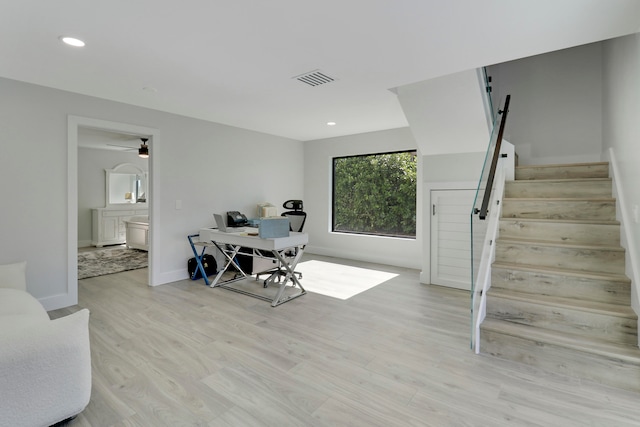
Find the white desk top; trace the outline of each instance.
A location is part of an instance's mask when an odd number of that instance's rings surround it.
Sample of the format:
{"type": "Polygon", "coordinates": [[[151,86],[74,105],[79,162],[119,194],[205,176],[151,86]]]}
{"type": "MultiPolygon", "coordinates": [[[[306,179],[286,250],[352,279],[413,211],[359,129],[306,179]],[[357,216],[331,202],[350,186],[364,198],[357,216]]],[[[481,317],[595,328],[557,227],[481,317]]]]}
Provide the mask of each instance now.
{"type": "MultiPolygon", "coordinates": [[[[284,237],[263,239],[257,236],[249,236],[247,231],[235,233],[222,232],[217,229],[209,228],[204,228],[199,230],[200,241],[213,241],[224,244],[239,245],[255,249],[266,250],[280,250],[293,247],[305,245],[308,243],[308,233],[290,232],[289,237],[284,237]]],[[[257,227],[254,232],[258,233],[257,227]]]]}

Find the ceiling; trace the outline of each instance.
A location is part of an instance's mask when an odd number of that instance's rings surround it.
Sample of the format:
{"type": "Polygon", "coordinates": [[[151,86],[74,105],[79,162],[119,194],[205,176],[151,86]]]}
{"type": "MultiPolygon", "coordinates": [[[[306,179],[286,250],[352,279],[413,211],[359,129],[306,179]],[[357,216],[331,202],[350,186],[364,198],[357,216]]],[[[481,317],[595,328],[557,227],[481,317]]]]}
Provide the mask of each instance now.
{"type": "Polygon", "coordinates": [[[319,3],[300,0],[109,0],[0,0],[0,76],[8,78],[267,133],[303,141],[408,126],[394,88],[452,73],[637,32],[640,28],[640,3],[636,0],[482,0],[325,0],[319,3]],[[335,80],[316,86],[300,82],[295,77],[318,69],[335,80]],[[85,40],[84,48],[68,47],[58,40],[63,34],[85,40]]]}

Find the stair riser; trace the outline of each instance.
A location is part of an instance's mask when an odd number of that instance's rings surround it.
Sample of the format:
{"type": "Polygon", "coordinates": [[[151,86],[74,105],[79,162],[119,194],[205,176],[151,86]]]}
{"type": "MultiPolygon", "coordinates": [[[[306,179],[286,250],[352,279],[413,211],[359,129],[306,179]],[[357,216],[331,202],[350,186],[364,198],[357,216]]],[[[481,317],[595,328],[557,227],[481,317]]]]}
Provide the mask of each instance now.
{"type": "Polygon", "coordinates": [[[493,266],[492,270],[491,289],[506,289],[519,292],[533,294],[539,294],[559,297],[572,298],[578,297],[583,300],[630,306],[630,284],[625,282],[613,281],[540,272],[505,269],[493,266]]]}
{"type": "Polygon", "coordinates": [[[559,307],[530,303],[525,301],[508,299],[495,295],[487,301],[487,317],[564,333],[570,333],[587,337],[594,337],[616,343],[637,344],[637,319],[633,318],[622,317],[564,307],[559,307]]]}
{"type": "Polygon", "coordinates": [[[592,381],[609,386],[636,392],[640,392],[640,365],[626,364],[617,359],[586,353],[568,348],[543,343],[509,335],[504,335],[493,331],[481,330],[481,352],[505,359],[516,361],[545,370],[592,381]]]}
{"type": "Polygon", "coordinates": [[[516,168],[515,173],[516,180],[549,179],[593,178],[609,178],[609,172],[608,164],[563,165],[532,167],[524,167],[516,168]]]}
{"type": "Polygon", "coordinates": [[[619,236],[620,232],[619,225],[609,224],[590,224],[568,223],[543,222],[508,220],[501,220],[499,228],[500,236],[517,239],[554,241],[552,242],[575,244],[588,244],[597,241],[599,245],[618,246],[620,242],[619,236]]]}
{"type": "Polygon", "coordinates": [[[536,198],[540,197],[551,198],[610,198],[612,194],[611,180],[607,180],[559,181],[512,181],[507,182],[505,188],[505,197],[510,198],[536,198]]]}
{"type": "Polygon", "coordinates": [[[502,217],[507,218],[555,219],[592,220],[599,220],[612,221],[616,219],[615,205],[615,201],[570,201],[530,200],[522,199],[514,200],[504,199],[502,209],[502,217]]]}
{"type": "Polygon", "coordinates": [[[508,243],[497,241],[495,259],[500,262],[527,265],[537,265],[546,267],[561,268],[585,271],[624,274],[624,250],[592,249],[579,249],[567,247],[561,247],[508,243]]]}

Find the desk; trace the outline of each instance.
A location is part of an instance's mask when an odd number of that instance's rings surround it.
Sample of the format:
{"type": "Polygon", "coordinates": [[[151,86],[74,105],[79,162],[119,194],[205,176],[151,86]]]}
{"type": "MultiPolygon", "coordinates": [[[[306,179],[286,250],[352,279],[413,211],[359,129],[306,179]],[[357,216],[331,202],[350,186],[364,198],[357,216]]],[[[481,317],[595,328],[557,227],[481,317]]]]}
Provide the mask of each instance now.
{"type": "MultiPolygon", "coordinates": [[[[199,238],[201,243],[206,245],[210,243],[216,247],[226,258],[224,266],[217,274],[209,286],[213,288],[220,287],[271,302],[271,306],[274,307],[307,293],[294,274],[294,270],[302,255],[305,247],[308,242],[308,234],[304,233],[292,232],[286,237],[263,239],[256,236],[251,236],[246,232],[232,233],[222,232],[217,229],[205,228],[200,230],[199,238]],[[260,256],[258,251],[269,251],[280,263],[286,274],[279,284],[279,288],[275,297],[271,299],[262,295],[253,293],[228,286],[231,282],[244,279],[248,276],[236,262],[234,258],[242,247],[252,248],[255,256],[260,256]],[[220,278],[230,267],[234,267],[239,273],[241,277],[219,283],[220,278]],[[291,295],[283,296],[286,286],[289,281],[301,290],[291,295]],[[293,258],[286,257],[284,253],[288,250],[298,248],[293,258]]],[[[277,274],[266,284],[273,284],[277,274]]]]}

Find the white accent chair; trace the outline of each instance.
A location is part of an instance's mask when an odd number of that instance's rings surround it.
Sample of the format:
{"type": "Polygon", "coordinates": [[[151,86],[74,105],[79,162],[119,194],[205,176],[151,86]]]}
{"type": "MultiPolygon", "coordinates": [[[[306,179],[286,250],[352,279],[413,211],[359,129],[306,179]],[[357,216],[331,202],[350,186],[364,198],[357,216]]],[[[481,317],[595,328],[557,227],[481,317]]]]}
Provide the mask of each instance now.
{"type": "Polygon", "coordinates": [[[89,402],[91,393],[91,361],[88,324],[90,312],[86,309],[52,321],[40,302],[26,291],[26,262],[12,264],[0,266],[0,426],[10,426],[39,427],[52,425],[75,416],[84,410],[89,402]]]}

